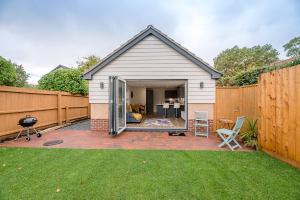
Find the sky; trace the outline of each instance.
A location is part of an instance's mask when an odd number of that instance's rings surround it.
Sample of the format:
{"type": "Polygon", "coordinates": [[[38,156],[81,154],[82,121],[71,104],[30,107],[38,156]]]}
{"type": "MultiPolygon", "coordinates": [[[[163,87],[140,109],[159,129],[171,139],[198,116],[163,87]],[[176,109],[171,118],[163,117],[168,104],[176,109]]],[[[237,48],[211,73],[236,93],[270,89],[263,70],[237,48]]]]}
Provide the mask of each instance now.
{"type": "Polygon", "coordinates": [[[29,83],[36,84],[40,77],[51,70],[59,64],[72,67],[83,57],[93,54],[102,58],[118,47],[150,24],[157,28],[213,66],[213,60],[220,52],[235,45],[251,47],[257,45],[270,44],[279,51],[281,60],[286,57],[282,46],[291,39],[300,35],[300,1],[296,0],[242,0],[238,1],[228,0],[196,0],[99,0],[0,0],[0,56],[9,59],[18,64],[22,64],[26,71],[30,73],[29,83]]]}

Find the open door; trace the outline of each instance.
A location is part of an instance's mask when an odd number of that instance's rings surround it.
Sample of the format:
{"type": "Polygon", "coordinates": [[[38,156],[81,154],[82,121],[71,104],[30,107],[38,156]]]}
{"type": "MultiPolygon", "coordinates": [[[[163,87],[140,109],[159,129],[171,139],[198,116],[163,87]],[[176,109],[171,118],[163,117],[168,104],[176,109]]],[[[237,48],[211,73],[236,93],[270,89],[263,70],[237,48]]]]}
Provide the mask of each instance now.
{"type": "Polygon", "coordinates": [[[120,77],[114,76],[110,76],[109,79],[109,130],[109,134],[112,135],[117,135],[119,134],[126,129],[126,81],[119,78],[120,77]]]}

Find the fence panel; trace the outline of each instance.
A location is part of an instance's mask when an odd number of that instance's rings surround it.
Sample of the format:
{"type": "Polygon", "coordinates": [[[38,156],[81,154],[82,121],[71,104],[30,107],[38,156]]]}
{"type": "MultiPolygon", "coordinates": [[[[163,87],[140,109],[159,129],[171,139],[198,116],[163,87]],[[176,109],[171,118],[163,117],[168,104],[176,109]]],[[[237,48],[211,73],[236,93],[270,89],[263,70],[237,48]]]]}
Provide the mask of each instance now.
{"type": "Polygon", "coordinates": [[[262,74],[259,81],[260,89],[260,105],[261,125],[259,129],[260,143],[262,150],[272,155],[297,167],[300,167],[300,76],[300,65],[292,67],[278,70],[262,74]]]}
{"type": "Polygon", "coordinates": [[[246,118],[250,120],[254,120],[259,118],[259,113],[257,104],[258,104],[259,89],[257,85],[249,85],[251,86],[239,87],[219,87],[216,89],[215,122],[216,128],[220,128],[221,126],[219,122],[220,119],[229,119],[235,121],[238,116],[246,116],[246,118]]]}
{"type": "Polygon", "coordinates": [[[89,106],[88,97],[84,96],[74,95],[64,92],[51,91],[41,90],[26,88],[18,88],[14,87],[0,86],[0,137],[8,135],[13,134],[21,130],[21,127],[17,125],[19,119],[27,115],[31,115],[37,117],[38,121],[35,127],[48,127],[53,126],[67,122],[72,120],[76,120],[82,118],[87,118],[89,115],[89,106]]]}

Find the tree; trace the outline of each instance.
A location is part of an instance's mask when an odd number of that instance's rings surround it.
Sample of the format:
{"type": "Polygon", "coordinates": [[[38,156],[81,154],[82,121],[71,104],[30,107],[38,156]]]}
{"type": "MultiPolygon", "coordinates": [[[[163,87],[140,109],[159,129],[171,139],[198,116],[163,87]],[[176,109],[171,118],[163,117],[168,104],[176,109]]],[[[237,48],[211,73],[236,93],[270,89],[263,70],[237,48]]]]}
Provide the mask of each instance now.
{"type": "Polygon", "coordinates": [[[237,46],[232,47],[234,48],[227,49],[220,53],[214,60],[214,64],[215,68],[223,73],[223,76],[218,82],[219,85],[234,85],[232,78],[238,73],[252,68],[258,68],[269,64],[277,60],[279,54],[277,50],[272,47],[272,45],[267,44],[262,46],[256,46],[249,48],[246,47],[240,48],[237,46]]]}
{"type": "Polygon", "coordinates": [[[0,85],[12,86],[23,87],[27,85],[27,79],[29,78],[29,74],[25,71],[22,65],[18,65],[0,56],[0,85]]]}
{"type": "Polygon", "coordinates": [[[101,61],[100,57],[98,57],[94,55],[90,55],[86,57],[81,58],[83,59],[78,61],[77,62],[78,68],[79,68],[81,72],[85,72],[86,71],[97,64],[98,63],[102,62],[101,61]]]}
{"type": "Polygon", "coordinates": [[[9,60],[7,60],[0,56],[0,85],[13,86],[15,85],[16,80],[17,76],[16,75],[16,71],[13,63],[9,60]]]}
{"type": "Polygon", "coordinates": [[[300,36],[294,38],[284,45],[283,46],[287,56],[290,57],[295,57],[300,56],[300,36]]]}
{"type": "Polygon", "coordinates": [[[20,87],[24,87],[28,85],[27,80],[28,79],[30,75],[27,73],[26,72],[23,67],[24,66],[20,65],[15,64],[14,67],[15,65],[16,75],[16,79],[15,86],[20,87]]]}
{"type": "Polygon", "coordinates": [[[73,94],[77,94],[86,95],[88,92],[87,82],[86,81],[82,79],[80,69],[75,68],[71,68],[69,69],[60,69],[52,71],[45,75],[41,77],[41,78],[38,82],[38,88],[41,89],[49,90],[64,91],[69,92],[73,94]]]}

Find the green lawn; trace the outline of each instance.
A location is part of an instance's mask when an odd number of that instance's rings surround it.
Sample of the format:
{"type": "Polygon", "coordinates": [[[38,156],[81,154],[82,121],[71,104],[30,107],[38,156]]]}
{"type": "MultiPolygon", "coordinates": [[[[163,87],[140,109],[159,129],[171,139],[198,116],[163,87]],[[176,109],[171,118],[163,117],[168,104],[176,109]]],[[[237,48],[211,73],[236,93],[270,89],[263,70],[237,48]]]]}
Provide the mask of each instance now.
{"type": "Polygon", "coordinates": [[[300,171],[262,153],[244,152],[185,151],[167,151],[92,150],[48,149],[0,148],[0,199],[123,199],[265,199],[300,199],[300,171]]]}

